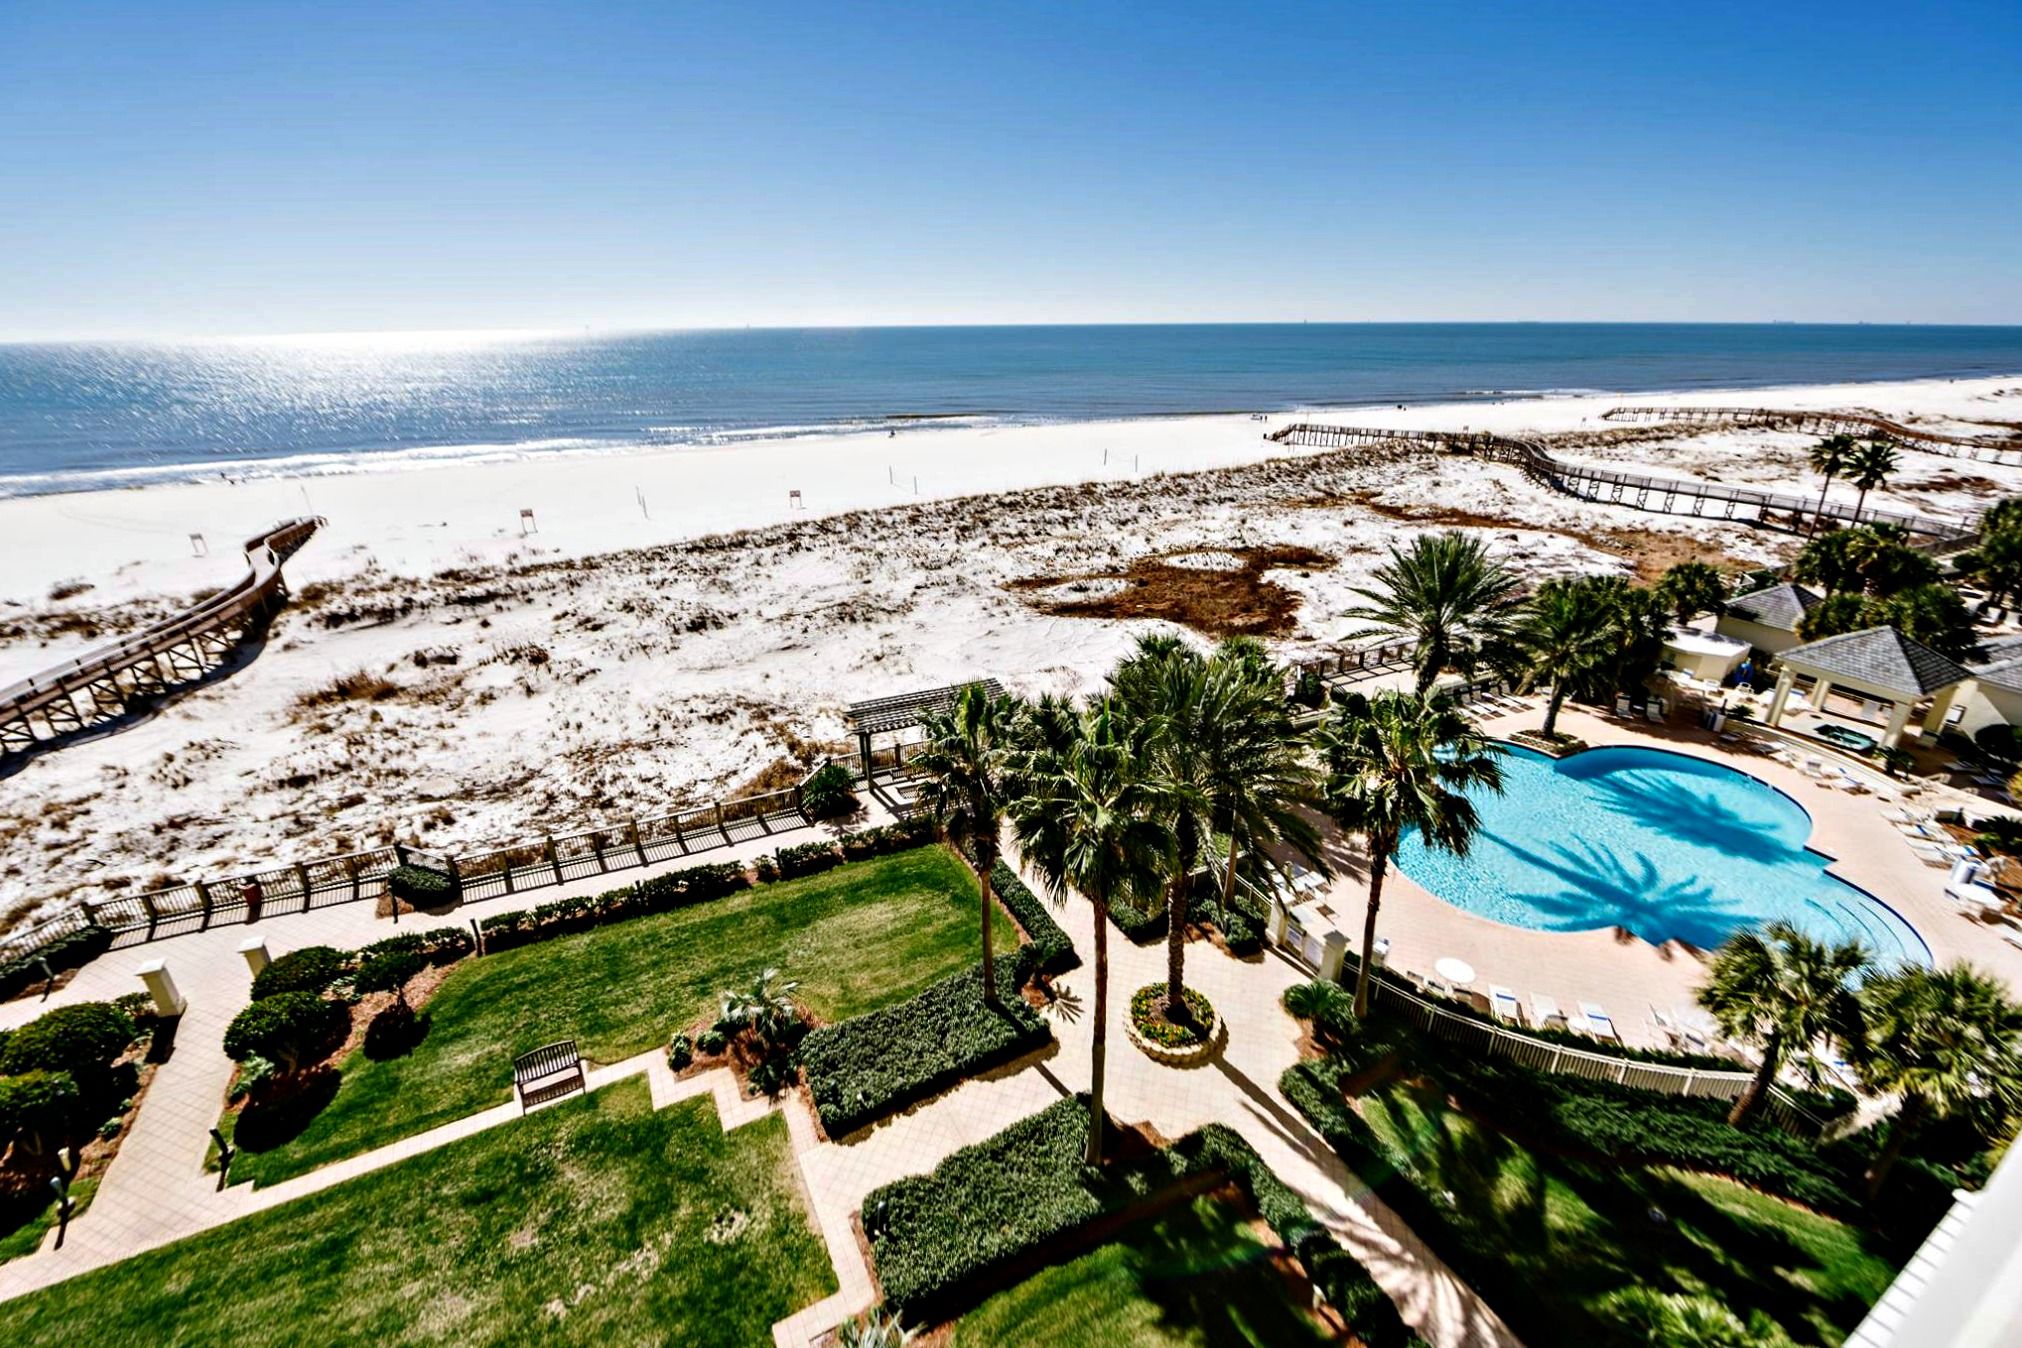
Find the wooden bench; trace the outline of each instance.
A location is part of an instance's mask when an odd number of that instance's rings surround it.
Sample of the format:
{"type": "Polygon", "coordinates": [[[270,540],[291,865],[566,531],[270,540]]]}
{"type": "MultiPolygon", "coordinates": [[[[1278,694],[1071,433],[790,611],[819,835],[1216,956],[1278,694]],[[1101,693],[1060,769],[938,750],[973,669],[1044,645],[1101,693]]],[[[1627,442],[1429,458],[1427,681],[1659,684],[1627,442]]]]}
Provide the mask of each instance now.
{"type": "Polygon", "coordinates": [[[583,1062],[574,1040],[565,1040],[546,1045],[516,1057],[514,1061],[514,1081],[523,1110],[573,1092],[587,1092],[587,1082],[583,1062]]]}

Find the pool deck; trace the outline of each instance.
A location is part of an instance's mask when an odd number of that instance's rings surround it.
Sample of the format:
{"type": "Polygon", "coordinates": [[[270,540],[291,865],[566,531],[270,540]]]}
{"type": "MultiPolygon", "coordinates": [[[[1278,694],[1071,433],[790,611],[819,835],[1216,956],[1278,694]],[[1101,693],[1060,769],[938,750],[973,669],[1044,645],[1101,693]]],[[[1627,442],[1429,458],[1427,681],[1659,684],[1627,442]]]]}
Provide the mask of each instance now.
{"type": "MultiPolygon", "coordinates": [[[[1672,941],[1659,948],[1616,928],[1574,933],[1548,932],[1506,925],[1459,909],[1427,892],[1393,865],[1386,878],[1378,933],[1390,939],[1389,967],[1431,975],[1435,961],[1453,955],[1474,966],[1478,978],[1465,991],[1483,995],[1491,983],[1510,988],[1527,1010],[1532,993],[1543,993],[1571,1016],[1581,1001],[1596,1001],[1609,1012],[1625,1043],[1653,1047],[1665,1042],[1651,1020],[1651,1010],[1690,1004],[1703,977],[1706,955],[1672,941]]],[[[1783,763],[1723,742],[1692,724],[1659,725],[1608,718],[1569,705],[1560,713],[1559,728],[1594,747],[1619,745],[1668,749],[1736,768],[1784,791],[1810,814],[1814,829],[1808,845],[1831,859],[1827,870],[1887,903],[1919,932],[1939,966],[1962,960],[2001,977],[2022,995],[2022,951],[2002,940],[2002,927],[1974,919],[1942,893],[1947,872],[1922,863],[1881,812],[1893,802],[1874,794],[1855,795],[1818,783],[1783,763]]],[[[1337,874],[1326,895],[1356,949],[1367,895],[1367,858],[1358,841],[1329,829],[1328,864],[1337,874]]],[[[1539,726],[1541,710],[1483,717],[1481,728],[1493,737],[1539,726]]]]}

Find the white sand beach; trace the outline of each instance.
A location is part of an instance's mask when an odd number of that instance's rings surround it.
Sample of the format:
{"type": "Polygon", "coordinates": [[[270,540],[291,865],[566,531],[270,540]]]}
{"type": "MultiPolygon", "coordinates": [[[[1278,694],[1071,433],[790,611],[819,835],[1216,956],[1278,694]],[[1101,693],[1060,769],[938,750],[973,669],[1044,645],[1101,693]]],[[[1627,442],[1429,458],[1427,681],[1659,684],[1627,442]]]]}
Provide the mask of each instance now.
{"type": "MultiPolygon", "coordinates": [[[[160,615],[239,574],[243,538],[283,517],[315,512],[329,524],[286,568],[295,597],[245,667],[116,732],[38,755],[0,782],[0,908],[18,913],[74,893],[94,895],[408,837],[451,848],[663,810],[741,785],[781,780],[840,741],[846,702],[990,673],[1021,693],[1086,689],[1155,617],[1063,614],[1060,604],[1118,598],[1127,572],[1205,624],[1262,629],[1285,657],[1315,653],[1354,635],[1339,614],[1389,544],[1425,527],[1479,528],[1532,575],[1642,568],[1699,555],[1736,568],[1779,560],[1795,547],[1789,534],[1574,501],[1527,481],[1512,467],[1462,459],[1290,450],[1263,437],[1291,421],[1551,434],[1557,453],[1639,465],[1650,472],[1816,492],[1803,455],[1816,436],[1759,430],[1680,435],[1600,419],[1621,404],[1864,408],[1931,429],[2001,435],[2022,420],[2022,375],[2008,378],[1554,399],[1017,427],[977,426],[749,441],[722,447],[576,455],[307,478],[171,486],[0,500],[0,683],[20,677],[160,615]],[[362,671],[355,696],[339,695],[336,680],[362,671]]],[[[1961,516],[2022,488],[2022,471],[1907,450],[1902,473],[1870,503],[1961,516]]]]}

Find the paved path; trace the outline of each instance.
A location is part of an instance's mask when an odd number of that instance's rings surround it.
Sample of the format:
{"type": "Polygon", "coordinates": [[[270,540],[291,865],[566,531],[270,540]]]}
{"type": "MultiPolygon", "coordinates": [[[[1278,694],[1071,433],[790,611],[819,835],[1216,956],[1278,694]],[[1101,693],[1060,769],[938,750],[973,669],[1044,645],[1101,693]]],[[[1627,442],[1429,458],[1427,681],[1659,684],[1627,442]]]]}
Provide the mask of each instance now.
{"type": "MultiPolygon", "coordinates": [[[[1189,949],[1190,980],[1212,1000],[1229,1024],[1228,1044],[1210,1064],[1185,1070],[1158,1066],[1130,1045],[1121,1026],[1132,989],[1163,977],[1164,946],[1139,949],[1113,933],[1108,1103],[1112,1116],[1176,1137],[1212,1121],[1233,1125],[1371,1271],[1410,1322],[1437,1348],[1518,1348],[1502,1321],[1365,1189],[1276,1090],[1278,1077],[1297,1060],[1297,1026],[1279,1005],[1280,993],[1305,975],[1277,955],[1241,962],[1203,943],[1189,949]]],[[[220,1193],[202,1165],[232,1067],[220,1049],[224,1027],[246,1000],[250,981],[236,947],[247,931],[236,925],[108,955],[85,969],[51,1001],[107,997],[132,989],[132,967],[146,957],[165,957],[190,1001],[174,1053],[158,1074],[91,1207],[72,1225],[66,1244],[0,1266],[1,1300],[350,1179],[521,1116],[510,1103],[267,1188],[235,1185],[220,1193]]],[[[874,1299],[851,1221],[867,1193],[890,1180],[927,1171],[944,1157],[1088,1085],[1092,961],[1059,979],[1055,1047],[1012,1068],[979,1079],[842,1141],[820,1142],[811,1115],[797,1095],[783,1105],[817,1225],[829,1248],[839,1291],[774,1326],[779,1348],[801,1348],[874,1299]]],[[[657,1107],[704,1092],[713,1093],[726,1128],[764,1115],[776,1106],[740,1098],[726,1073],[709,1073],[677,1083],[657,1051],[592,1071],[592,1087],[644,1071],[657,1107]]],[[[392,925],[361,904],[265,920],[257,926],[277,953],[309,944],[357,945],[389,933],[392,925]]],[[[459,920],[603,887],[609,880],[468,906],[459,920]]],[[[1078,901],[1058,914],[1078,950],[1092,952],[1092,914],[1078,901]]],[[[40,1011],[40,1003],[0,1006],[0,1023],[17,1024],[40,1011]]],[[[782,835],[749,854],[801,839],[782,835]]]]}

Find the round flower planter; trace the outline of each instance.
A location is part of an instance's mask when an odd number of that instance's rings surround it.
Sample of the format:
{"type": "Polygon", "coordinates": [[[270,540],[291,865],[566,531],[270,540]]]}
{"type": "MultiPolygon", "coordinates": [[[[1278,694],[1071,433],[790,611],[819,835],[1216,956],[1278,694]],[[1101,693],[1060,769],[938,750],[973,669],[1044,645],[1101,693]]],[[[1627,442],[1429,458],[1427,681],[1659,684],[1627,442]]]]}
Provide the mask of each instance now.
{"type": "Polygon", "coordinates": [[[1165,984],[1161,982],[1139,989],[1132,995],[1130,1013],[1126,1019],[1126,1032],[1133,1045],[1155,1061],[1172,1066],[1189,1066],[1203,1061],[1218,1048],[1223,1037],[1224,1023],[1204,996],[1190,988],[1187,992],[1188,1006],[1203,1029],[1198,1037],[1176,1038],[1174,1028],[1155,1018],[1152,1013],[1163,1001],[1165,984]]]}

